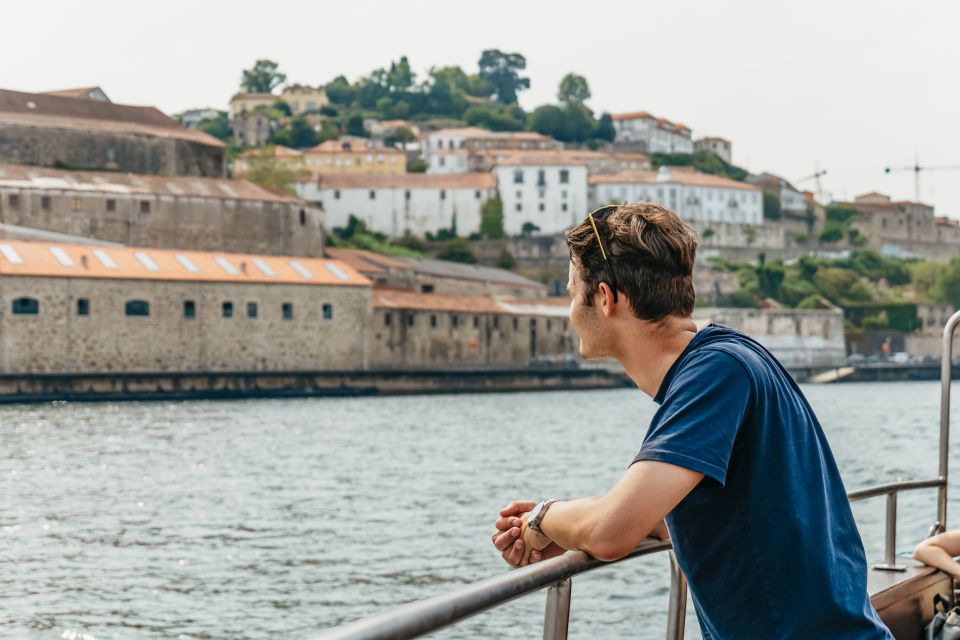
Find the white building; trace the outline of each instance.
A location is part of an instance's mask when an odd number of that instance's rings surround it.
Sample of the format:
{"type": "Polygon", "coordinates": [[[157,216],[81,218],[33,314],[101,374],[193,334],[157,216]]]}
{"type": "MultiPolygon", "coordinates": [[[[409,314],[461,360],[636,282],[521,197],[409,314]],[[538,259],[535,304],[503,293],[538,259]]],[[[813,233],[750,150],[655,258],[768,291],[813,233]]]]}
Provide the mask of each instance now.
{"type": "Polygon", "coordinates": [[[758,186],[765,191],[779,198],[781,212],[801,216],[806,216],[808,208],[807,197],[805,193],[797,189],[787,180],[779,176],[765,172],[756,176],[747,177],[747,181],[758,186]]]}
{"type": "Polygon", "coordinates": [[[428,134],[422,138],[422,148],[424,159],[428,162],[428,173],[460,173],[470,171],[488,171],[493,167],[489,160],[498,151],[557,150],[562,149],[562,143],[536,132],[499,132],[473,127],[464,127],[439,130],[428,134]]]}
{"type": "Polygon", "coordinates": [[[342,174],[322,175],[316,180],[294,184],[299,197],[316,204],[324,210],[327,229],[345,227],[351,214],[364,221],[371,230],[383,233],[393,238],[409,235],[423,236],[428,232],[435,234],[442,229],[451,229],[455,222],[458,235],[465,236],[479,230],[481,208],[487,200],[496,196],[496,186],[493,176],[488,173],[473,173],[444,175],[412,174],[342,174]]]}
{"type": "Polygon", "coordinates": [[[720,137],[712,137],[708,136],[697,140],[694,144],[695,151],[707,151],[715,154],[729,164],[732,164],[732,146],[730,141],[720,137]]]}
{"type": "Polygon", "coordinates": [[[219,116],[219,112],[215,109],[209,108],[202,108],[200,109],[193,109],[187,110],[179,114],[178,118],[184,127],[190,129],[196,129],[198,124],[204,120],[215,119],[219,116]]]}
{"type": "Polygon", "coordinates": [[[612,118],[616,134],[616,142],[632,143],[641,145],[641,150],[647,153],[693,153],[694,148],[691,129],[681,124],[672,122],[664,118],[658,118],[646,112],[634,112],[632,113],[614,114],[612,118]]]}
{"type": "Polygon", "coordinates": [[[651,201],[667,207],[685,219],[692,221],[761,224],[763,220],[762,191],[757,186],[691,170],[662,167],[659,172],[645,171],[627,171],[611,175],[594,175],[589,178],[589,207],[593,208],[615,202],[651,201]]]}
{"type": "Polygon", "coordinates": [[[520,235],[526,223],[530,223],[539,228],[538,234],[554,234],[563,231],[580,222],[587,211],[587,165],[583,162],[577,162],[565,151],[552,154],[538,153],[518,153],[504,159],[493,169],[499,194],[503,203],[505,233],[509,235],[520,235]]]}

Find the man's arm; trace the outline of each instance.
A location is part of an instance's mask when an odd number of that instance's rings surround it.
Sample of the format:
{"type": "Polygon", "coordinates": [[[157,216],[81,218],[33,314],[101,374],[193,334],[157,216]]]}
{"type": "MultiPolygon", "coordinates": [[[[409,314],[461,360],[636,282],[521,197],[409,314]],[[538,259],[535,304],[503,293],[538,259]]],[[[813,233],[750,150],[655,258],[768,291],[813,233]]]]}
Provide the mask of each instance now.
{"type": "Polygon", "coordinates": [[[936,535],[921,542],[914,550],[913,557],[927,565],[940,569],[955,579],[960,579],[960,565],[954,560],[954,556],[960,555],[960,530],[954,530],[936,535]]]}
{"type": "MultiPolygon", "coordinates": [[[[493,536],[496,546],[503,551],[505,560],[514,566],[525,565],[532,549],[541,549],[551,541],[562,548],[582,550],[600,560],[614,560],[628,554],[644,539],[652,534],[666,535],[662,520],[703,478],[704,474],[671,464],[644,460],[632,465],[617,484],[605,495],[555,503],[550,507],[539,526],[550,539],[545,540],[527,527],[525,518],[517,519],[509,507],[503,511],[496,525],[501,534],[493,536]],[[507,543],[513,538],[517,539],[511,548],[507,543]],[[512,531],[522,523],[522,531],[512,531]]],[[[514,503],[520,508],[529,507],[529,503],[514,503]]]]}

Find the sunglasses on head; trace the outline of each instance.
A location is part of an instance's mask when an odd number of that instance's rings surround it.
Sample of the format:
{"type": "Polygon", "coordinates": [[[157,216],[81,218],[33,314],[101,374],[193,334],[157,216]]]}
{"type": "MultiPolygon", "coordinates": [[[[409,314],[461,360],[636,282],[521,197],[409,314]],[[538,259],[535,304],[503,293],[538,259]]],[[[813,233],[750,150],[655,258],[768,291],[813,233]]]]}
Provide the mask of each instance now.
{"type": "MultiPolygon", "coordinates": [[[[609,266],[609,259],[600,235],[598,229],[596,221],[601,219],[605,216],[619,207],[619,205],[607,205],[596,209],[588,213],[588,217],[598,242],[604,260],[609,266]]],[[[608,269],[610,272],[610,284],[613,291],[613,297],[615,303],[618,299],[617,292],[618,288],[613,279],[612,269],[608,269]]]]}

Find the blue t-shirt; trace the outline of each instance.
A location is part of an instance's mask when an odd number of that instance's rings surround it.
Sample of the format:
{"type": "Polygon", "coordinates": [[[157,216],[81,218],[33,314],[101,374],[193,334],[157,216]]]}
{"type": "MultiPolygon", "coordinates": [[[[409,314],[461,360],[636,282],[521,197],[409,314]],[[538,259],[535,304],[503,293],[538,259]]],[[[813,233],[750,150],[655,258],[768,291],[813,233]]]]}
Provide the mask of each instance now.
{"type": "Polygon", "coordinates": [[[863,548],[838,470],[818,420],[795,382],[770,353],[752,339],[727,327],[712,325],[699,332],[668,371],[654,400],[660,405],[634,461],[656,460],[704,473],[704,480],[665,518],[680,566],[685,573],[705,640],[830,638],[835,639],[893,639],[869,601],[866,585],[867,567],[863,548]]]}

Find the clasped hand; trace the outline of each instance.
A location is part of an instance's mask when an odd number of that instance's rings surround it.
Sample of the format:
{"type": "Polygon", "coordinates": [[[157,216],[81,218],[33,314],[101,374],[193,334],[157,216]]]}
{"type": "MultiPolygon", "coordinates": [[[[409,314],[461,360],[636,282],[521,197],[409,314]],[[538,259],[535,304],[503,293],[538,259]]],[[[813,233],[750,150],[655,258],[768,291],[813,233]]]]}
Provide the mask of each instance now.
{"type": "Polygon", "coordinates": [[[507,563],[515,568],[562,554],[565,550],[545,536],[531,529],[527,523],[529,513],[537,503],[533,501],[514,501],[499,512],[499,517],[495,523],[496,530],[492,537],[492,542],[507,563]]]}

